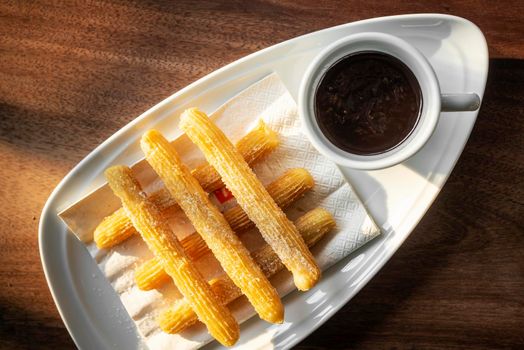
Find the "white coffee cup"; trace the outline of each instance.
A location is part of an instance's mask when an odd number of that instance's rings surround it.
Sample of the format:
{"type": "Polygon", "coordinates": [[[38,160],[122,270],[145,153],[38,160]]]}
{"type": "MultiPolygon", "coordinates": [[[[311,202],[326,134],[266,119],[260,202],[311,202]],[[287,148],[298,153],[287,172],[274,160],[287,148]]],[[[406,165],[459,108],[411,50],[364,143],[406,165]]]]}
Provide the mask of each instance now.
{"type": "Polygon", "coordinates": [[[441,111],[472,111],[478,109],[480,105],[480,97],[476,94],[442,94],[435,72],[429,62],[414,46],[395,36],[382,33],[368,32],[350,35],[331,44],[317,55],[309,66],[301,83],[298,100],[299,112],[305,132],[316,149],[322,154],[340,165],[357,169],[368,170],[386,168],[402,162],[412,156],[422,148],[432,135],[436,127],[441,111]],[[370,155],[358,155],[347,152],[334,145],[322,132],[315,117],[315,95],[321,80],[327,71],[331,67],[341,59],[351,54],[370,51],[388,54],[395,57],[404,63],[414,74],[420,86],[423,103],[418,122],[413,130],[405,140],[395,147],[383,153],[370,155]]]}

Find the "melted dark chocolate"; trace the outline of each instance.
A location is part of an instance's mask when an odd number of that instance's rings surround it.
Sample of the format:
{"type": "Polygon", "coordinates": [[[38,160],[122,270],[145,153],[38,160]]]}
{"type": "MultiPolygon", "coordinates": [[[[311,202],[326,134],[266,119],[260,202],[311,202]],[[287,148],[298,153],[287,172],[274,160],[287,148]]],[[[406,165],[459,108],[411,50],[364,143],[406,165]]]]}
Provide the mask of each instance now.
{"type": "Polygon", "coordinates": [[[327,70],[317,89],[315,97],[315,113],[317,122],[324,135],[336,146],[350,153],[364,155],[371,155],[385,152],[395,147],[404,141],[416,126],[422,106],[421,90],[416,78],[409,68],[397,58],[383,53],[373,52],[361,52],[344,57],[327,70]]]}

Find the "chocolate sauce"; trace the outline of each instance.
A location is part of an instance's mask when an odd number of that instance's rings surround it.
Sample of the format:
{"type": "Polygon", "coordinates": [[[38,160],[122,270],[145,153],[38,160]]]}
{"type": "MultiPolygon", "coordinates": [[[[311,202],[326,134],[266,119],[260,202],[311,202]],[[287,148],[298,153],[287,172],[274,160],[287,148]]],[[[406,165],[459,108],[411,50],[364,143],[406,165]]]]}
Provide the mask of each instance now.
{"type": "Polygon", "coordinates": [[[422,107],[421,89],[416,78],[410,69],[398,59],[392,56],[382,53],[368,51],[349,55],[341,59],[328,69],[318,86],[315,97],[315,113],[317,122],[324,135],[336,146],[350,153],[362,155],[369,155],[383,153],[399,145],[410,135],[417,123],[422,107]]]}

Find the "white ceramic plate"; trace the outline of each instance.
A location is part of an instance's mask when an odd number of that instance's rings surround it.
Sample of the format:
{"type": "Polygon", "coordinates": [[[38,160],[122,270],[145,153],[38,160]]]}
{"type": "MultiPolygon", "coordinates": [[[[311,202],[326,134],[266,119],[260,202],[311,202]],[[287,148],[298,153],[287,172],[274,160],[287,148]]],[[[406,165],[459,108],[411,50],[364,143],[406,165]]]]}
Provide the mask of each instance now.
{"type": "MultiPolygon", "coordinates": [[[[487,45],[481,31],[469,21],[448,15],[425,14],[378,18],[341,25],[290,40],[250,55],[214,72],[192,84],[160,103],[127,125],[94,150],[67,175],[52,193],[42,212],[39,230],[39,243],[42,262],[49,287],[62,318],[77,346],[82,349],[131,349],[144,347],[133,324],[116,295],[82,244],[67,229],[58,217],[57,213],[103,183],[103,170],[114,163],[131,164],[142,157],[137,140],[145,129],[154,127],[169,135],[168,116],[178,112],[189,106],[196,105],[207,111],[212,111],[240,91],[269,73],[277,72],[295,98],[302,75],[311,58],[328,44],[349,34],[366,31],[379,31],[399,36],[416,46],[429,60],[435,69],[443,92],[475,92],[482,98],[487,77],[488,63],[487,45]]],[[[433,137],[421,151],[403,164],[384,170],[369,172],[341,169],[383,230],[384,234],[328,270],[319,284],[307,293],[292,293],[284,299],[286,308],[286,321],[282,326],[271,325],[254,318],[242,325],[241,339],[237,345],[249,348],[265,347],[288,348],[304,338],[328,319],[363,287],[396,251],[425,213],[444,184],[463,149],[476,119],[477,112],[444,113],[433,137]]],[[[207,348],[219,348],[218,343],[213,342],[207,348]]]]}

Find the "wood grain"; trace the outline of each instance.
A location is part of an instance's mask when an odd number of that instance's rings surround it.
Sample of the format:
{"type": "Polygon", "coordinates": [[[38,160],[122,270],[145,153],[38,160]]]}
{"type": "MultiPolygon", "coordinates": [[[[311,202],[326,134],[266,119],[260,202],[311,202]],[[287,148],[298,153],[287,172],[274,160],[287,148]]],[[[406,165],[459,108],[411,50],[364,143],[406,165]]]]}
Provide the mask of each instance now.
{"type": "Polygon", "coordinates": [[[121,127],[148,108],[189,83],[240,57],[292,37],[346,22],[379,16],[415,12],[443,12],[465,17],[478,24],[487,37],[491,56],[489,81],[483,106],[469,142],[448,182],[432,207],[407,241],[381,272],[342,310],[298,346],[302,349],[385,348],[524,348],[524,154],[524,4],[520,1],[344,1],[336,2],[318,1],[186,2],[120,1],[112,0],[89,2],[4,1],[0,3],[0,256],[0,348],[11,349],[37,348],[66,349],[75,347],[60,319],[45,282],[38,253],[37,234],[38,217],[48,195],[64,175],[92,149],[121,127]]]}

